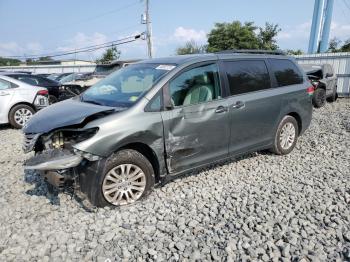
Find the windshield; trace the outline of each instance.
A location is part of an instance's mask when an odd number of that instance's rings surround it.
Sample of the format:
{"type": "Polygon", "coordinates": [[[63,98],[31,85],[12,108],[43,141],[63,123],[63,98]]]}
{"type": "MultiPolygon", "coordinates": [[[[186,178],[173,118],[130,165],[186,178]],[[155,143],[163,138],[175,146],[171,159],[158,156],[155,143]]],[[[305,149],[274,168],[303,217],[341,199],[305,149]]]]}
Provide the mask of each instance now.
{"type": "Polygon", "coordinates": [[[146,63],[142,63],[140,64],[136,64],[125,67],[115,72],[91,87],[81,95],[81,100],[84,102],[88,102],[101,105],[117,107],[131,107],[141,97],[158,81],[168,72],[173,69],[175,65],[154,64],[146,63]]]}

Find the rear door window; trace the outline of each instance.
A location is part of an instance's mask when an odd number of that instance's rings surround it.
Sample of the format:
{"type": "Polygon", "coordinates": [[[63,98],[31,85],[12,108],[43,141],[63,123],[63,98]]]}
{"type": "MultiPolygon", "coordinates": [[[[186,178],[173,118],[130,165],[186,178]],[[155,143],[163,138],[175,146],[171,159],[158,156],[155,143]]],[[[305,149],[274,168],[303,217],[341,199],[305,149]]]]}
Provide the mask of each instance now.
{"type": "Polygon", "coordinates": [[[226,72],[229,84],[230,94],[235,95],[264,90],[271,88],[270,78],[266,64],[263,60],[243,60],[238,61],[223,61],[226,72]]]}
{"type": "Polygon", "coordinates": [[[3,90],[11,88],[11,83],[2,79],[0,79],[0,90],[3,90]]]}
{"type": "Polygon", "coordinates": [[[279,87],[280,87],[292,85],[299,84],[303,83],[303,76],[300,71],[297,67],[292,61],[285,59],[269,59],[269,62],[271,66],[273,73],[274,74],[277,81],[278,88],[279,87]]]}

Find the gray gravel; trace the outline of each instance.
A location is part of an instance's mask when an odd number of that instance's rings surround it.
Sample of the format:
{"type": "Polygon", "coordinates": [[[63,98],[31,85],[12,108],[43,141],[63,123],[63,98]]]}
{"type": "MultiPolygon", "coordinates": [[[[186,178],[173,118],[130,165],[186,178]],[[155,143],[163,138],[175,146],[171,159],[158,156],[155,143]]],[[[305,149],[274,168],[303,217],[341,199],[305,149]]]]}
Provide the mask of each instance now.
{"type": "Polygon", "coordinates": [[[0,130],[0,261],[27,260],[57,261],[68,260],[129,261],[225,260],[300,261],[350,260],[350,100],[342,99],[337,102],[315,111],[311,127],[299,141],[295,152],[282,158],[266,152],[255,153],[185,176],[157,189],[145,200],[132,206],[119,209],[92,209],[77,197],[66,193],[49,192],[47,185],[35,174],[23,172],[22,163],[25,157],[21,150],[21,133],[4,126],[0,130]]]}

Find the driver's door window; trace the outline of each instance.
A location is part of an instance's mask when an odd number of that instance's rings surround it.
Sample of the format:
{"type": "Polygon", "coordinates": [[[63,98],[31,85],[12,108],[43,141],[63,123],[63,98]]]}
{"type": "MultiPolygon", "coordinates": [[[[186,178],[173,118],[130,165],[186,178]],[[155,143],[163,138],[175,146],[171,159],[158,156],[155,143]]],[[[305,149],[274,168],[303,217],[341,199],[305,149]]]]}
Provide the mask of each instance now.
{"type": "Polygon", "coordinates": [[[208,65],[205,65],[194,68],[182,73],[172,81],[170,82],[169,87],[172,104],[176,107],[181,106],[185,106],[197,104],[214,100],[221,98],[221,93],[219,77],[218,69],[216,64],[212,64],[208,65]]]}

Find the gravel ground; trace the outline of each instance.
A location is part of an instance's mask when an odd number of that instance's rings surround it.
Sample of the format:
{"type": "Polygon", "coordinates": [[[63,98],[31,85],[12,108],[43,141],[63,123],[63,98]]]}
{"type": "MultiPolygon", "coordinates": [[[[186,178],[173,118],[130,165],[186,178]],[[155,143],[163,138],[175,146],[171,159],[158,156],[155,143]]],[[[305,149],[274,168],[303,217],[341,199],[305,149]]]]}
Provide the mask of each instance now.
{"type": "Polygon", "coordinates": [[[146,200],[128,207],[117,209],[94,209],[70,194],[50,192],[45,184],[36,174],[23,172],[22,164],[25,158],[21,150],[21,132],[5,127],[0,128],[0,237],[0,261],[28,260],[59,261],[66,260],[125,261],[132,260],[145,261],[227,260],[298,261],[350,260],[350,100],[342,99],[337,102],[315,111],[311,127],[304,136],[300,138],[297,147],[290,155],[282,157],[263,152],[246,155],[242,158],[187,175],[155,190],[146,200]]]}

